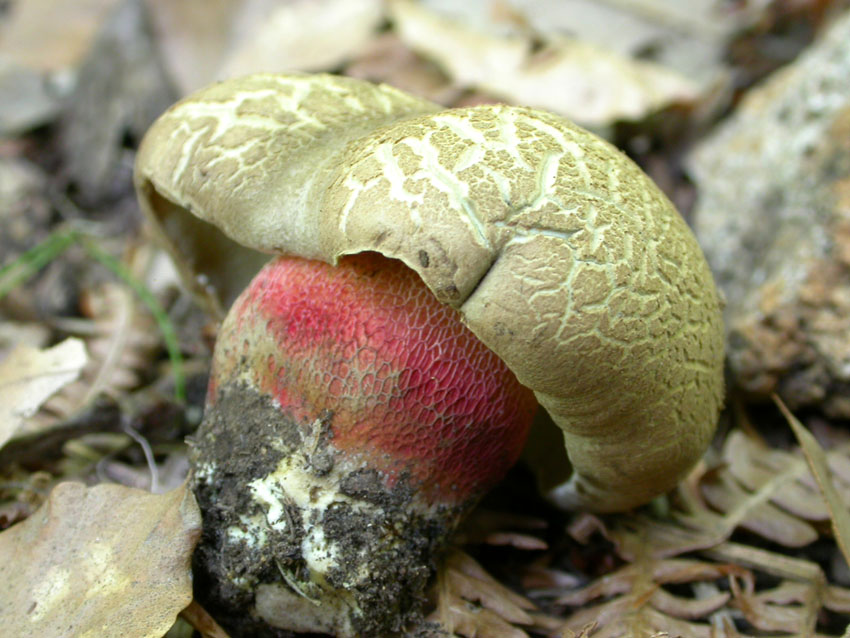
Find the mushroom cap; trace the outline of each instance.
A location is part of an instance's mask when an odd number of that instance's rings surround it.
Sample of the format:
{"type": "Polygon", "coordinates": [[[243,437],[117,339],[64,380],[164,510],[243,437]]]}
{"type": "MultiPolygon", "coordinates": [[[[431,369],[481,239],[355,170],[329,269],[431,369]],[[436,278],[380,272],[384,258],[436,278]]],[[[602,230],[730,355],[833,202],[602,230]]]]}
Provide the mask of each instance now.
{"type": "Polygon", "coordinates": [[[149,130],[138,153],[135,178],[141,205],[156,234],[174,254],[188,278],[203,273],[206,299],[228,305],[266,258],[257,253],[286,254],[335,263],[341,256],[373,250],[411,267],[440,301],[458,309],[470,330],[503,360],[563,431],[574,474],[550,495],[562,505],[608,511],[636,506],[673,487],[707,448],[723,398],[723,334],[720,301],[709,268],[691,231],[662,192],[633,162],[610,144],[556,115],[523,107],[492,105],[447,110],[387,86],[329,75],[262,75],[225,81],[202,90],[171,107],[149,130]]]}

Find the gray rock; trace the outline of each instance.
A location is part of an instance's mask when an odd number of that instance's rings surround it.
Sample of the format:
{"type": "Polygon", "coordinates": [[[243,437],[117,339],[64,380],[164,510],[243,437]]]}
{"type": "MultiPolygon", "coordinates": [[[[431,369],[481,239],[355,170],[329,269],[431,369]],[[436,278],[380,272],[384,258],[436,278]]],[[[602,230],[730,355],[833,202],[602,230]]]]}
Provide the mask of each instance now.
{"type": "Polygon", "coordinates": [[[775,390],[794,407],[818,404],[829,414],[850,418],[850,13],[846,13],[804,55],[749,94],[732,117],[694,151],[688,165],[699,190],[694,227],[728,303],[726,312],[729,361],[739,387],[763,397],[775,390]]]}

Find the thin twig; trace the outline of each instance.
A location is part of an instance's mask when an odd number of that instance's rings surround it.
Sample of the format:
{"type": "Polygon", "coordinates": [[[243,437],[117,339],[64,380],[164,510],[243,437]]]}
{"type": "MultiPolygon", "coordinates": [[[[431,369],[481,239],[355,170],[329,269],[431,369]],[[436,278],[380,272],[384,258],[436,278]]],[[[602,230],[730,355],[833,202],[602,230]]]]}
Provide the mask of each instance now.
{"type": "Polygon", "coordinates": [[[156,465],[154,455],[151,447],[146,438],[141,435],[138,431],[134,429],[126,419],[122,419],[122,430],[136,442],[141,448],[145,457],[151,477],[149,491],[155,494],[159,493],[159,488],[158,469],[156,465]]]}
{"type": "Polygon", "coordinates": [[[221,627],[197,601],[193,600],[187,607],[180,612],[180,616],[195,628],[201,634],[203,638],[230,638],[229,634],[221,627]]]}

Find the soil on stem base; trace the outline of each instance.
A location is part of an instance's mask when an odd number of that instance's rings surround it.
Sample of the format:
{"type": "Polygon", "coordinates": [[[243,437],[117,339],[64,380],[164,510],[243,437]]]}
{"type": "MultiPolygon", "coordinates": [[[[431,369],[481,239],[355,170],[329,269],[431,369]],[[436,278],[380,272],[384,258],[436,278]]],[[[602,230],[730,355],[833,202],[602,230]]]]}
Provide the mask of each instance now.
{"type": "MultiPolygon", "coordinates": [[[[369,253],[346,258],[337,266],[280,257],[269,264],[235,303],[218,338],[205,418],[194,443],[195,489],[204,514],[204,538],[196,560],[201,581],[209,587],[214,606],[224,607],[232,620],[249,618],[268,627],[348,635],[376,635],[399,631],[413,622],[435,557],[462,514],[516,462],[537,404],[531,392],[520,385],[503,363],[463,326],[456,311],[437,302],[415,274],[400,263],[369,253]]],[[[236,633],[258,632],[243,625],[236,633]]]]}

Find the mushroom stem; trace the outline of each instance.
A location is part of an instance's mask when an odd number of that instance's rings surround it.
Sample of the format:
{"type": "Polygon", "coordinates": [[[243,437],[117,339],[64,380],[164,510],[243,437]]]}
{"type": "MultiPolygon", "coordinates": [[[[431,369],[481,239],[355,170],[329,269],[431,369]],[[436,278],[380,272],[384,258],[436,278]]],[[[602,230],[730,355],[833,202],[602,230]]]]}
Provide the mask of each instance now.
{"type": "Polygon", "coordinates": [[[201,572],[219,584],[217,606],[229,602],[224,590],[256,591],[255,615],[272,626],[339,635],[380,635],[401,629],[415,611],[432,568],[433,554],[446,540],[461,515],[506,472],[520,454],[537,403],[531,391],[521,385],[503,362],[461,323],[457,311],[438,302],[413,271],[400,263],[371,252],[342,258],[338,266],[296,258],[277,258],[261,271],[231,309],[218,338],[204,422],[194,441],[195,489],[209,526],[197,560],[201,572]]]}

